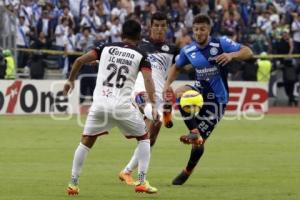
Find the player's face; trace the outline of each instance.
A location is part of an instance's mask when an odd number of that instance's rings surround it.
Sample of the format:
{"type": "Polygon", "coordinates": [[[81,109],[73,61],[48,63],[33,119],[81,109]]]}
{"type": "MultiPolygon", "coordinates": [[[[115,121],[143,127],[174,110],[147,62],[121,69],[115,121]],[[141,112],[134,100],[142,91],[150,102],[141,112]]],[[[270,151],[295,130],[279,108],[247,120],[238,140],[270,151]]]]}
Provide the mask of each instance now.
{"type": "Polygon", "coordinates": [[[167,20],[153,20],[153,22],[151,26],[150,37],[154,40],[164,41],[165,40],[165,36],[167,31],[167,20]]]}
{"type": "Polygon", "coordinates": [[[193,25],[193,32],[195,40],[201,45],[205,45],[208,40],[208,39],[211,29],[210,25],[209,25],[205,23],[197,23],[193,25]]]}

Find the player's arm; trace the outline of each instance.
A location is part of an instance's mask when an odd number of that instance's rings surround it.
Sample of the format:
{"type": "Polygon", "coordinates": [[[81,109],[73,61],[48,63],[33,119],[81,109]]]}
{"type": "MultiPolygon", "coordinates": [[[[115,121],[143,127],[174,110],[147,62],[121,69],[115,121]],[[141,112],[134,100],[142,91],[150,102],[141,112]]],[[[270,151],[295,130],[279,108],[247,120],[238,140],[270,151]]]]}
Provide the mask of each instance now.
{"type": "Polygon", "coordinates": [[[159,115],[156,108],[155,88],[154,82],[152,76],[152,71],[150,62],[148,60],[146,55],[145,54],[143,58],[141,61],[140,66],[140,70],[142,74],[144,81],[145,89],[148,96],[148,100],[152,105],[152,116],[155,121],[156,121],[159,119],[159,115]]]}
{"type": "Polygon", "coordinates": [[[154,106],[156,102],[155,97],[155,87],[154,82],[152,78],[152,71],[147,69],[142,69],[141,72],[143,76],[145,88],[148,95],[148,99],[154,106]]]}
{"type": "Polygon", "coordinates": [[[185,53],[184,47],[183,49],[181,49],[180,53],[176,56],[175,60],[175,64],[172,65],[169,70],[168,73],[167,79],[165,83],[163,91],[163,95],[164,97],[166,96],[168,92],[172,92],[172,90],[171,85],[173,81],[177,79],[178,75],[179,75],[182,68],[188,64],[189,64],[189,61],[185,53]]]}
{"type": "Polygon", "coordinates": [[[148,95],[148,100],[152,105],[152,116],[155,122],[156,121],[160,119],[158,112],[156,108],[155,90],[154,80],[153,82],[152,75],[152,71],[148,69],[142,69],[141,72],[143,76],[145,88],[148,95]]]}
{"type": "Polygon", "coordinates": [[[94,61],[98,59],[98,56],[94,49],[92,50],[87,53],[77,58],[73,64],[71,70],[70,75],[66,83],[65,83],[63,91],[64,95],[66,95],[70,92],[71,92],[74,87],[74,82],[79,71],[83,65],[94,61]]]}
{"type": "Polygon", "coordinates": [[[163,92],[165,93],[169,91],[170,89],[170,87],[173,81],[177,79],[178,75],[180,74],[181,68],[179,68],[175,65],[177,64],[173,64],[170,68],[168,74],[167,79],[164,86],[163,92]]]}
{"type": "Polygon", "coordinates": [[[252,56],[253,58],[253,53],[251,49],[248,47],[237,43],[225,37],[224,37],[219,40],[224,51],[225,52],[218,56],[217,55],[216,62],[219,64],[223,66],[229,63],[230,61],[235,60],[246,60],[251,58],[252,56]]]}

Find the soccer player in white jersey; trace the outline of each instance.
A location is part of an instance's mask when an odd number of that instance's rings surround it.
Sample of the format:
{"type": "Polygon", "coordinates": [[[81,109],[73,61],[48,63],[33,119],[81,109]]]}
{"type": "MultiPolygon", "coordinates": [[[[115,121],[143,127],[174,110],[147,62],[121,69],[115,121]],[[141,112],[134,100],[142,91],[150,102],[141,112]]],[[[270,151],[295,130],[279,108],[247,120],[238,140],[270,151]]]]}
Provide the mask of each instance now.
{"type": "MultiPolygon", "coordinates": [[[[170,122],[170,112],[165,112],[166,104],[163,108],[163,99],[162,94],[163,88],[167,75],[168,69],[175,61],[175,56],[179,53],[179,49],[175,46],[167,43],[166,40],[166,34],[168,25],[167,18],[166,14],[161,12],[157,12],[152,15],[151,20],[150,38],[144,39],[139,43],[139,47],[143,50],[148,54],[148,58],[151,64],[152,70],[152,74],[155,86],[155,93],[157,105],[159,110],[163,113],[164,119],[163,121],[165,126],[168,127],[170,122]]],[[[134,94],[135,102],[143,112],[143,106],[145,103],[147,97],[144,96],[145,91],[145,87],[143,77],[141,73],[139,73],[135,86],[134,90],[134,94]]],[[[119,174],[119,178],[127,184],[129,185],[133,185],[134,181],[131,174],[133,170],[137,167],[137,152],[135,151],[130,161],[127,165],[119,174]]],[[[154,145],[162,124],[161,122],[155,122],[148,120],[146,120],[150,135],[150,143],[151,147],[154,145]]]]}
{"type": "Polygon", "coordinates": [[[122,42],[105,44],[98,47],[78,58],[73,65],[68,81],[64,86],[64,94],[70,93],[74,86],[74,81],[78,72],[83,64],[99,60],[99,67],[96,87],[94,91],[93,102],[87,117],[81,141],[75,152],[73,162],[71,179],[67,189],[69,195],[79,194],[78,182],[79,177],[85,158],[95,142],[98,136],[105,134],[112,128],[116,126],[128,138],[136,138],[138,142],[136,150],[136,154],[138,162],[138,179],[139,183],[135,187],[135,192],[156,193],[157,189],[151,186],[146,180],[146,174],[148,169],[150,158],[150,141],[146,126],[142,116],[138,109],[134,107],[131,101],[131,95],[139,71],[142,73],[147,94],[152,105],[152,114],[155,121],[159,117],[157,113],[154,94],[155,90],[151,70],[151,66],[145,53],[140,49],[136,47],[140,39],[141,28],[139,23],[133,20],[128,20],[123,24],[122,31],[122,42]]]}

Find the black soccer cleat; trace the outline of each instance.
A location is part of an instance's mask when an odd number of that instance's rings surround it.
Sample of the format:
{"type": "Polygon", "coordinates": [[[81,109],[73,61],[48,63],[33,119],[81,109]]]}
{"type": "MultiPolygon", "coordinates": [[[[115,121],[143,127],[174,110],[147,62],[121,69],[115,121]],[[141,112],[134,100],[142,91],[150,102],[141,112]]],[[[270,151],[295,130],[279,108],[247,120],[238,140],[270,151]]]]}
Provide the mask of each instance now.
{"type": "Polygon", "coordinates": [[[182,185],[186,182],[190,175],[190,174],[187,173],[186,170],[182,170],[184,171],[180,172],[180,174],[178,174],[178,176],[174,178],[174,180],[172,182],[173,185],[182,185]]]}

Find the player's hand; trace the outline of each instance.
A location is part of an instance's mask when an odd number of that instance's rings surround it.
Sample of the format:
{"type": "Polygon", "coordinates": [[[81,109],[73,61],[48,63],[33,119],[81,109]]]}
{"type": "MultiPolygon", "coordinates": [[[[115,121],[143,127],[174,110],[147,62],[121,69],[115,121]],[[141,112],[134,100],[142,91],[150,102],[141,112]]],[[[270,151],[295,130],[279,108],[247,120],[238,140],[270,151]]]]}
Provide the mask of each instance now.
{"type": "Polygon", "coordinates": [[[67,81],[64,85],[63,91],[63,95],[66,96],[71,93],[74,88],[74,81],[67,81]]]}
{"type": "Polygon", "coordinates": [[[174,94],[174,92],[171,86],[167,86],[169,87],[164,87],[163,92],[163,98],[164,102],[168,102],[172,101],[174,94]]]}
{"type": "Polygon", "coordinates": [[[230,53],[222,53],[221,55],[217,56],[216,61],[216,62],[222,66],[224,66],[230,62],[233,58],[232,54],[230,53]]]}
{"type": "Polygon", "coordinates": [[[160,116],[156,107],[154,106],[152,106],[152,114],[154,123],[161,121],[160,120],[160,116]]]}

